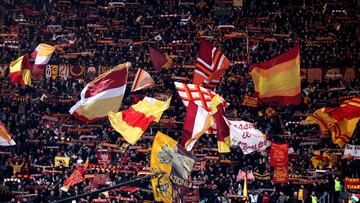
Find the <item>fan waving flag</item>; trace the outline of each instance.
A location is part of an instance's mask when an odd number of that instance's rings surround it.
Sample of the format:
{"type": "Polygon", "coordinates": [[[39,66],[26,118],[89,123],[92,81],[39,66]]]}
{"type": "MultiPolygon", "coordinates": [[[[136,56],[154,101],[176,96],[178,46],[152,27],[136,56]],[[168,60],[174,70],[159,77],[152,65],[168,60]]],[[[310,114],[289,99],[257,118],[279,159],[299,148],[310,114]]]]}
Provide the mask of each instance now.
{"type": "Polygon", "coordinates": [[[221,79],[224,73],[230,66],[230,62],[220,50],[207,41],[203,39],[200,43],[200,47],[198,53],[197,61],[195,64],[193,83],[197,85],[200,85],[204,87],[209,89],[213,89],[217,86],[221,79]]]}
{"type": "MultiPolygon", "coordinates": [[[[174,82],[177,91],[182,100],[184,104],[187,108],[190,101],[191,101],[205,109],[206,111],[211,112],[211,102],[212,98],[217,94],[212,91],[204,88],[198,85],[181,83],[179,82],[174,82]]],[[[212,127],[208,129],[207,134],[212,134],[216,133],[216,125],[213,125],[212,127]]],[[[221,98],[222,101],[225,106],[226,104],[225,99],[221,98]]]]}
{"type": "Polygon", "coordinates": [[[35,59],[33,70],[36,73],[41,72],[43,71],[50,60],[51,57],[55,50],[55,47],[44,43],[40,43],[32,53],[31,55],[33,59],[35,59]]]}
{"type": "Polygon", "coordinates": [[[146,130],[152,121],[159,122],[160,119],[164,111],[170,107],[171,97],[165,102],[160,101],[149,97],[145,97],[144,99],[136,104],[132,105],[129,109],[118,113],[109,112],[108,116],[111,124],[114,129],[123,136],[126,141],[131,144],[135,144],[139,140],[141,136],[146,130]]]}
{"type": "Polygon", "coordinates": [[[301,84],[300,69],[300,45],[298,44],[287,52],[267,61],[263,63],[255,64],[250,67],[249,71],[252,77],[255,86],[255,90],[262,102],[273,102],[278,103],[282,105],[291,104],[297,105],[301,103],[301,89],[300,82],[301,84]]]}
{"type": "Polygon", "coordinates": [[[152,78],[149,73],[139,68],[137,71],[134,81],[131,88],[131,92],[132,92],[143,89],[149,88],[154,86],[155,84],[152,78]]]}
{"type": "Polygon", "coordinates": [[[13,60],[10,64],[10,81],[13,83],[17,83],[21,85],[31,85],[31,74],[29,58],[28,54],[25,55],[20,57],[14,61],[13,60]]]}
{"type": "Polygon", "coordinates": [[[149,49],[150,55],[151,60],[153,64],[155,70],[159,70],[163,68],[168,69],[173,65],[173,63],[172,58],[158,49],[150,47],[149,49]]]}
{"type": "Polygon", "coordinates": [[[127,80],[128,74],[128,68],[130,67],[130,63],[125,63],[119,65],[113,69],[106,72],[96,78],[85,86],[81,93],[81,100],[76,103],[70,110],[69,112],[73,115],[80,120],[87,122],[91,122],[107,117],[108,112],[117,112],[119,109],[122,102],[126,87],[127,80]]]}
{"type": "Polygon", "coordinates": [[[186,117],[184,123],[183,131],[181,140],[181,144],[187,151],[191,151],[195,143],[200,137],[203,134],[215,123],[215,121],[211,114],[200,106],[196,105],[194,102],[190,101],[188,106],[187,109],[186,117]]]}
{"type": "Polygon", "coordinates": [[[0,146],[9,146],[16,145],[15,141],[13,140],[8,132],[8,131],[4,124],[0,121],[0,146]]]}
{"type": "Polygon", "coordinates": [[[60,189],[66,192],[67,192],[69,188],[75,185],[84,181],[84,177],[83,176],[87,168],[88,168],[89,162],[87,159],[83,166],[77,166],[77,167],[69,177],[64,181],[63,185],[60,189]]]}

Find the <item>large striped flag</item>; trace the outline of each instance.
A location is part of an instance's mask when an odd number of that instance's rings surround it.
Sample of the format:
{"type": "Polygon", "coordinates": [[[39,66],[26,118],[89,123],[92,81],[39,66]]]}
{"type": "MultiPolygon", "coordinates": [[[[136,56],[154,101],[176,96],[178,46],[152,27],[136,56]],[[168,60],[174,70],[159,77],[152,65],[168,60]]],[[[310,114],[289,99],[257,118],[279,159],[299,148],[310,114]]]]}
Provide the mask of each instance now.
{"type": "Polygon", "coordinates": [[[37,73],[43,71],[50,60],[51,57],[55,50],[55,47],[44,43],[40,43],[32,53],[31,55],[34,60],[35,58],[34,68],[33,66],[33,71],[37,73]]]}
{"type": "Polygon", "coordinates": [[[197,62],[195,63],[195,67],[193,81],[194,84],[202,86],[209,89],[213,89],[217,86],[221,79],[224,73],[230,66],[230,62],[222,52],[217,48],[207,41],[203,39],[200,43],[200,45],[198,53],[197,62]]]}
{"type": "Polygon", "coordinates": [[[160,119],[164,111],[170,107],[171,97],[165,102],[160,101],[149,97],[145,97],[144,99],[136,104],[132,105],[129,109],[118,113],[109,112],[108,117],[111,124],[114,129],[123,136],[126,141],[131,144],[135,144],[139,140],[141,136],[146,130],[152,121],[159,122],[160,119]]]}
{"type": "Polygon", "coordinates": [[[193,147],[196,142],[200,137],[203,134],[215,123],[215,120],[211,114],[200,106],[195,104],[194,102],[190,101],[187,108],[187,111],[184,123],[183,131],[181,140],[181,144],[187,151],[191,151],[193,147]]]}
{"type": "Polygon", "coordinates": [[[143,89],[149,88],[154,86],[155,84],[152,78],[149,73],[139,68],[137,71],[134,81],[131,88],[131,92],[132,92],[143,89]]]}
{"type": "Polygon", "coordinates": [[[83,166],[77,166],[77,167],[69,177],[64,181],[63,185],[60,189],[66,192],[67,192],[69,188],[75,185],[84,181],[84,177],[83,176],[87,168],[88,168],[89,162],[87,159],[83,166]]]}
{"type": "MultiPolygon", "coordinates": [[[[188,107],[189,101],[191,101],[205,109],[206,111],[211,112],[211,102],[212,98],[217,94],[212,91],[204,88],[198,85],[181,83],[179,82],[174,82],[177,91],[182,100],[184,105],[188,107]]],[[[206,131],[209,134],[215,134],[216,132],[216,125],[214,125],[206,131]]],[[[221,98],[225,106],[226,103],[225,100],[221,98]]]]}
{"type": "Polygon", "coordinates": [[[300,45],[298,44],[293,48],[289,50],[289,51],[274,58],[269,60],[262,63],[252,65],[249,70],[253,80],[255,86],[255,90],[259,98],[264,102],[273,102],[278,103],[282,105],[290,104],[294,104],[296,105],[301,103],[301,89],[300,85],[301,81],[300,74],[300,45]]]}
{"type": "Polygon", "coordinates": [[[17,83],[23,85],[31,85],[31,74],[29,58],[28,54],[25,55],[20,57],[14,61],[13,60],[10,64],[10,81],[13,83],[17,83]]]}
{"type": "Polygon", "coordinates": [[[130,67],[130,63],[119,64],[119,65],[113,69],[106,72],[96,78],[85,86],[81,93],[81,100],[76,103],[70,110],[69,112],[80,120],[87,122],[92,122],[108,116],[108,112],[117,112],[119,109],[122,102],[126,87],[127,80],[128,74],[128,68],[130,67]]]}
{"type": "Polygon", "coordinates": [[[325,132],[330,131],[332,137],[333,143],[343,146],[350,140],[360,118],[360,109],[359,96],[350,100],[344,102],[337,108],[321,108],[316,111],[311,115],[306,118],[307,121],[312,121],[316,123],[320,126],[322,133],[327,133],[325,132]]]}
{"type": "Polygon", "coordinates": [[[230,140],[230,132],[229,127],[226,122],[224,118],[225,115],[223,103],[219,95],[217,95],[213,97],[211,107],[211,112],[216,121],[217,132],[217,136],[218,152],[221,153],[226,153],[230,152],[231,141],[230,140]]]}
{"type": "Polygon", "coordinates": [[[9,146],[16,145],[15,141],[12,139],[7,129],[4,124],[0,120],[0,146],[9,146]]]}

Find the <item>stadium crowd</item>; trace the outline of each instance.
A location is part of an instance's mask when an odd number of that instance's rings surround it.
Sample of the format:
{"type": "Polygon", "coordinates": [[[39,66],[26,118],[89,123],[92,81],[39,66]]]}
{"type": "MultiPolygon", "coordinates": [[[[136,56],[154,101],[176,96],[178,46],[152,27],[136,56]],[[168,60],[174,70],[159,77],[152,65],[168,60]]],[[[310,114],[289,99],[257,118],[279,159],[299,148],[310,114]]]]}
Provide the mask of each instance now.
{"type": "MultiPolygon", "coordinates": [[[[229,154],[219,154],[216,150],[216,135],[203,135],[193,151],[199,162],[191,177],[198,188],[201,202],[242,202],[243,181],[237,181],[238,170],[252,171],[256,179],[248,182],[249,201],[266,203],[275,202],[313,202],[313,196],[320,200],[326,192],[333,201],[349,199],[345,192],[340,193],[334,186],[336,180],[340,180],[344,192],[344,177],[357,177],[358,161],[342,159],[342,149],[331,142],[330,135],[321,135],[318,125],[301,122],[318,108],[337,105],[341,99],[358,94],[360,90],[360,40],[359,1],[337,1],[330,3],[321,0],[305,1],[279,1],[244,0],[241,7],[234,6],[232,1],[174,1],[170,0],[146,1],[137,0],[118,3],[107,1],[79,1],[1,0],[0,33],[16,33],[16,37],[1,35],[0,60],[1,68],[0,91],[0,120],[7,126],[17,146],[1,147],[1,161],[0,176],[4,186],[1,191],[4,196],[3,201],[24,202],[49,202],[88,192],[100,187],[112,185],[141,176],[140,172],[148,170],[150,157],[149,150],[154,134],[159,130],[179,141],[186,110],[174,87],[174,75],[190,83],[192,77],[199,39],[206,37],[226,55],[233,64],[225,74],[216,92],[222,95],[230,105],[226,111],[226,117],[252,122],[274,142],[289,143],[289,184],[275,184],[271,182],[268,150],[244,156],[240,148],[234,148],[229,154]],[[160,123],[152,124],[135,146],[128,146],[118,133],[114,132],[108,121],[104,120],[89,124],[77,120],[67,112],[78,99],[82,89],[94,76],[89,70],[94,67],[95,75],[99,74],[102,67],[112,67],[127,61],[131,62],[128,87],[120,110],[126,109],[144,95],[152,97],[172,94],[173,98],[170,109],[165,112],[160,123]],[[354,78],[332,77],[311,81],[304,77],[302,81],[302,104],[298,106],[281,106],[258,103],[255,108],[243,104],[244,96],[254,96],[254,86],[247,70],[251,64],[264,61],[280,54],[294,46],[298,41],[301,45],[301,68],[321,68],[325,71],[330,68],[355,68],[354,78]],[[39,43],[58,45],[48,64],[84,67],[80,75],[69,72],[67,77],[33,77],[32,86],[21,86],[10,83],[5,66],[22,54],[31,53],[39,43]],[[60,189],[63,182],[78,164],[84,163],[88,158],[90,165],[86,175],[109,174],[102,186],[89,178],[65,192],[60,189]],[[159,47],[173,57],[174,67],[154,72],[148,52],[149,47],[159,47]],[[137,68],[142,68],[150,73],[156,83],[156,87],[130,94],[129,87],[137,68]],[[329,152],[335,161],[317,168],[325,171],[316,172],[311,160],[316,150],[329,152]],[[70,167],[55,166],[54,157],[70,157],[70,167]],[[109,154],[110,160],[105,164],[99,164],[99,154],[109,154]],[[75,58],[70,53],[78,53],[75,58]],[[118,170],[111,166],[121,166],[118,170]]],[[[154,201],[149,180],[145,180],[130,186],[110,191],[106,194],[89,196],[79,201],[85,202],[135,202],[154,201]]],[[[359,144],[360,129],[356,129],[350,144],[359,144]]]]}

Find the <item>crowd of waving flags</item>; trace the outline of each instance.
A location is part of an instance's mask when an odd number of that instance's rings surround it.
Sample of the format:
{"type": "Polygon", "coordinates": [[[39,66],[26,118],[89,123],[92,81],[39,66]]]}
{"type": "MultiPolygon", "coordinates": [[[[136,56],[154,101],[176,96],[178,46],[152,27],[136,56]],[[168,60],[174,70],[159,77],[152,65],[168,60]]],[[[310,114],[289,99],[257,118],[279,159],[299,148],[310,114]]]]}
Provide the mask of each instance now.
{"type": "MultiPolygon", "coordinates": [[[[164,202],[181,201],[185,193],[192,190],[189,177],[196,160],[192,153],[197,141],[204,133],[217,137],[218,153],[229,153],[235,147],[240,147],[244,155],[258,151],[262,151],[271,145],[270,164],[275,167],[274,182],[286,182],[287,166],[287,144],[269,143],[265,134],[258,130],[251,122],[226,119],[226,110],[229,104],[220,94],[216,93],[216,88],[224,74],[231,64],[222,51],[205,40],[201,40],[195,65],[192,84],[174,81],[175,88],[186,109],[186,114],[181,138],[179,142],[158,131],[153,141],[150,164],[151,172],[161,176],[151,180],[155,200],[164,202]]],[[[124,98],[128,81],[128,72],[132,65],[128,62],[119,65],[97,77],[86,85],[81,92],[79,101],[68,111],[76,118],[87,123],[107,118],[114,129],[130,144],[134,145],[148,129],[152,122],[159,122],[163,114],[170,106],[171,96],[164,101],[155,98],[145,97],[125,110],[119,111],[124,98]]],[[[296,105],[301,103],[300,54],[300,46],[298,43],[294,48],[274,58],[259,64],[253,64],[249,69],[259,100],[265,103],[272,102],[282,105],[292,104],[296,105]]],[[[360,116],[360,97],[342,103],[339,108],[323,108],[318,110],[306,120],[318,123],[323,133],[330,131],[334,143],[342,146],[350,140],[360,116]]],[[[26,54],[10,63],[10,81],[22,85],[31,85],[31,68],[28,55],[26,54]]],[[[33,72],[42,71],[54,52],[56,47],[46,44],[40,44],[31,55],[35,61],[33,72]]],[[[149,73],[138,67],[130,92],[156,87],[156,84],[149,73]]],[[[169,68],[174,64],[171,57],[156,48],[150,48],[149,51],[151,60],[156,71],[169,68]]],[[[78,166],[70,177],[64,181],[62,190],[66,191],[72,186],[83,181],[83,175],[88,165],[88,161],[82,166],[78,166]]],[[[4,125],[0,122],[0,145],[6,146],[15,144],[4,125]]],[[[244,183],[245,181],[244,195],[247,194],[246,182],[249,180],[245,174],[244,183]]]]}

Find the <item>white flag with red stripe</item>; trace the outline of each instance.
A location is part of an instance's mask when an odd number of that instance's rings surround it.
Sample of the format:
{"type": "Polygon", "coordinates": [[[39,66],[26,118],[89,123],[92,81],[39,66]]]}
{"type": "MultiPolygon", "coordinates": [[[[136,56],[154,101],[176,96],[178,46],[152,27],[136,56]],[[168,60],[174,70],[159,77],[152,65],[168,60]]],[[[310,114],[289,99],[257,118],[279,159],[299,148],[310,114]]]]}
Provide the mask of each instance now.
{"type": "Polygon", "coordinates": [[[183,131],[182,135],[181,144],[187,151],[191,151],[193,147],[196,142],[201,136],[203,134],[215,123],[215,120],[211,114],[200,106],[196,105],[194,102],[190,101],[189,102],[187,109],[186,117],[184,123],[183,131]]]}
{"type": "Polygon", "coordinates": [[[195,68],[194,72],[193,83],[204,87],[209,89],[213,89],[217,86],[221,79],[224,73],[230,66],[230,62],[222,52],[217,48],[207,41],[203,39],[200,43],[200,47],[198,53],[197,61],[195,64],[195,68]]]}
{"type": "MultiPolygon", "coordinates": [[[[189,101],[191,101],[205,109],[206,111],[211,113],[211,108],[212,98],[217,94],[212,91],[208,89],[202,87],[198,85],[182,83],[178,82],[174,82],[177,91],[182,100],[184,105],[188,108],[189,101]]],[[[208,129],[207,134],[216,134],[216,125],[213,125],[212,127],[208,129]]],[[[224,106],[226,106],[226,101],[222,98],[220,99],[224,102],[224,106]]]]}
{"type": "Polygon", "coordinates": [[[107,117],[109,112],[118,112],[125,92],[128,74],[128,68],[130,67],[130,63],[125,63],[119,65],[113,69],[104,73],[89,83],[84,88],[81,93],[81,100],[76,103],[70,110],[69,112],[80,120],[87,122],[91,122],[107,117]]]}

